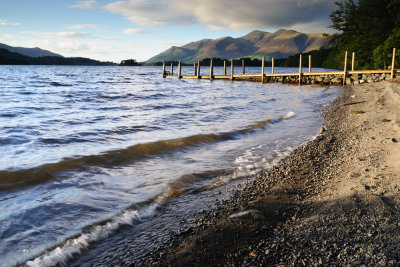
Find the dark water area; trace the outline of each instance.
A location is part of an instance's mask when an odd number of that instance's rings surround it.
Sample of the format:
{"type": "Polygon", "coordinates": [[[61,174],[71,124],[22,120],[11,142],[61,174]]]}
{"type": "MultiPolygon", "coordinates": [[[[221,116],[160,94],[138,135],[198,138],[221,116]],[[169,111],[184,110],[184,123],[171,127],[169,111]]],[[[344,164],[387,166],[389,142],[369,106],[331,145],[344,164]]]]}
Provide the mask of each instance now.
{"type": "MultiPolygon", "coordinates": [[[[244,82],[162,79],[160,67],[88,67],[46,66],[0,66],[0,266],[20,265],[41,266],[94,264],[121,247],[131,251],[133,258],[137,258],[166,241],[170,235],[179,230],[182,223],[201,210],[211,207],[215,202],[229,196],[234,185],[272,166],[301,144],[314,138],[322,124],[321,112],[338,94],[341,88],[266,84],[244,82]]],[[[184,67],[182,74],[193,73],[193,67],[184,67]]],[[[259,68],[247,68],[248,73],[260,72],[259,68]]],[[[281,72],[294,72],[299,70],[277,68],[281,72]]],[[[215,74],[223,73],[222,68],[215,68],[215,74]]]]}

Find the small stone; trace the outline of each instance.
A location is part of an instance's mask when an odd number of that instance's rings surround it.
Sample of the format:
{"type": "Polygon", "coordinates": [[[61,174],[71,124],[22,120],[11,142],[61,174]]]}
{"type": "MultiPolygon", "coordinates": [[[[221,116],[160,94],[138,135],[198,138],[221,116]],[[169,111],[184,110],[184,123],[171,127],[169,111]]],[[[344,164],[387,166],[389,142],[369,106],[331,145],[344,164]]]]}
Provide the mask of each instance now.
{"type": "Polygon", "coordinates": [[[398,143],[398,140],[394,138],[392,138],[392,142],[397,143],[398,143]]]}
{"type": "Polygon", "coordinates": [[[323,127],[322,128],[321,126],[320,131],[321,134],[327,130],[323,127]]]}
{"type": "Polygon", "coordinates": [[[268,249],[265,251],[265,255],[268,255],[270,252],[268,249]]]}

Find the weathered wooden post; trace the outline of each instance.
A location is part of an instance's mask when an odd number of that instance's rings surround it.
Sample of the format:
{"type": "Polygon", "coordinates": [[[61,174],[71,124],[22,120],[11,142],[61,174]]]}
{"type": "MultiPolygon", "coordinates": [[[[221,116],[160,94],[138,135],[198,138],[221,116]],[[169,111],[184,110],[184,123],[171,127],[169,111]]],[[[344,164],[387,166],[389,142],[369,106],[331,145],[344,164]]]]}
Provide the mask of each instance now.
{"type": "Polygon", "coordinates": [[[275,68],[274,64],[275,66],[275,61],[273,57],[272,60],[272,74],[274,74],[274,66],[275,68]]]}
{"type": "Polygon", "coordinates": [[[352,55],[352,65],[351,70],[354,71],[355,59],[355,52],[353,52],[352,55]]]}
{"type": "Polygon", "coordinates": [[[264,82],[264,73],[265,63],[265,59],[263,56],[262,61],[262,69],[261,80],[261,84],[265,83],[264,82]]]}
{"type": "Polygon", "coordinates": [[[198,60],[197,67],[197,79],[200,79],[200,60],[198,60]]]}
{"type": "Polygon", "coordinates": [[[210,80],[214,79],[213,78],[213,60],[210,60],[210,80]]]}
{"type": "Polygon", "coordinates": [[[181,61],[179,61],[178,64],[178,78],[181,79],[182,78],[181,73],[181,61]]]}
{"type": "Polygon", "coordinates": [[[165,72],[165,62],[163,62],[162,73],[162,77],[165,78],[166,77],[165,72]]]}
{"type": "Polygon", "coordinates": [[[313,72],[312,71],[312,57],[313,56],[309,55],[309,73],[313,72]]]}
{"type": "Polygon", "coordinates": [[[302,75],[302,54],[300,54],[299,61],[299,85],[301,85],[302,75]]]}
{"type": "Polygon", "coordinates": [[[245,74],[245,62],[243,58],[242,60],[242,64],[243,74],[245,74]]]}
{"type": "Polygon", "coordinates": [[[173,68],[173,63],[171,62],[170,76],[173,76],[173,70],[174,66],[173,68]]]}
{"type": "Polygon", "coordinates": [[[391,73],[391,79],[394,79],[395,77],[395,62],[396,52],[396,48],[393,48],[392,62],[391,73]]]}
{"type": "Polygon", "coordinates": [[[197,76],[197,65],[198,64],[194,63],[194,76],[197,76]]]}
{"type": "Polygon", "coordinates": [[[226,61],[224,59],[224,75],[226,75],[226,61]]]}
{"type": "Polygon", "coordinates": [[[232,58],[231,61],[231,78],[230,78],[232,82],[234,78],[234,76],[233,78],[234,72],[234,62],[232,58]]]}
{"type": "Polygon", "coordinates": [[[348,51],[345,52],[344,68],[343,81],[343,85],[347,84],[346,83],[347,71],[347,65],[348,51]]]}

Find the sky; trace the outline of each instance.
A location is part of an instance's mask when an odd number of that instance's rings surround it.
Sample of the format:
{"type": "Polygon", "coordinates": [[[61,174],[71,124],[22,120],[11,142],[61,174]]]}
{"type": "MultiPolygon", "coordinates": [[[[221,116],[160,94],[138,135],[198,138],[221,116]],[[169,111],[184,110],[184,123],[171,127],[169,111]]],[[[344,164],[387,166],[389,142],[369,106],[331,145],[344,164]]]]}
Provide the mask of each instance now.
{"type": "Polygon", "coordinates": [[[172,46],[181,46],[187,43],[207,38],[214,39],[227,36],[240,37],[254,30],[273,32],[280,29],[291,29],[307,33],[331,33],[329,14],[335,9],[334,0],[118,0],[0,0],[0,43],[16,46],[27,47],[39,47],[69,57],[85,57],[105,61],[119,62],[125,59],[135,59],[139,61],[144,61],[166,50],[172,46]]]}

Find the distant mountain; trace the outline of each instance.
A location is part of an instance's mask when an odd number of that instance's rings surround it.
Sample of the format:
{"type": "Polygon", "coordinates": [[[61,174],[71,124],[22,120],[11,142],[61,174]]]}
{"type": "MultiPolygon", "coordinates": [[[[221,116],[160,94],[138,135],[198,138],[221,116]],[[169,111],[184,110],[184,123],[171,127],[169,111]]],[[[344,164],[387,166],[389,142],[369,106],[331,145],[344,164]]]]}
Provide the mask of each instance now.
{"type": "Polygon", "coordinates": [[[32,57],[43,57],[47,56],[58,57],[63,57],[62,55],[58,54],[45,50],[38,48],[39,47],[33,48],[15,47],[0,43],[0,48],[5,49],[6,49],[11,52],[18,53],[25,56],[32,57]]]}
{"type": "Polygon", "coordinates": [[[211,39],[205,39],[187,44],[181,47],[174,46],[160,54],[153,57],[146,62],[149,63],[168,61],[181,61],[186,63],[190,63],[207,58],[220,58],[229,59],[243,57],[247,57],[260,58],[264,56],[267,60],[271,60],[272,57],[277,58],[284,58],[297,53],[307,52],[313,50],[317,50],[326,45],[328,40],[321,34],[311,34],[301,33],[291,30],[286,30],[282,29],[272,33],[260,31],[254,31],[244,36],[238,38],[226,37],[220,38],[215,40],[211,39]]]}

